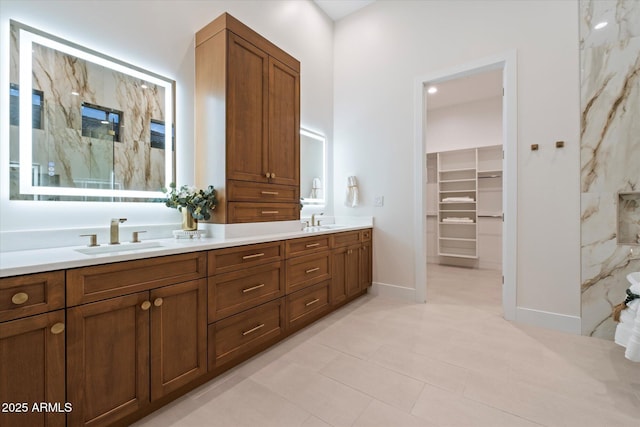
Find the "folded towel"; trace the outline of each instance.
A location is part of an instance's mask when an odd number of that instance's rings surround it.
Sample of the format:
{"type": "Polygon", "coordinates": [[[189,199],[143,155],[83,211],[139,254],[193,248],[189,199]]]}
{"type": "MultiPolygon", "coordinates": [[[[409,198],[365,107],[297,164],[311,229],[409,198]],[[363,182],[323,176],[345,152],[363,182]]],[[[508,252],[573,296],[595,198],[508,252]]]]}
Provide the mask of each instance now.
{"type": "Polygon", "coordinates": [[[347,185],[346,198],[345,205],[349,207],[355,207],[359,205],[359,192],[357,178],[354,176],[349,176],[347,180],[347,185]]]}
{"type": "Polygon", "coordinates": [[[442,219],[442,222],[455,223],[474,223],[473,219],[466,217],[462,218],[456,217],[447,217],[442,219]]]}
{"type": "MultiPolygon", "coordinates": [[[[626,303],[627,308],[620,312],[620,323],[617,324],[615,335],[615,342],[619,345],[626,347],[625,353],[625,357],[631,361],[640,362],[640,299],[635,299],[626,303]]],[[[632,292],[638,288],[633,284],[629,289],[632,292]]]]}
{"type": "Polygon", "coordinates": [[[442,202],[474,202],[475,200],[471,197],[466,196],[464,197],[449,197],[443,198],[442,202]]]}

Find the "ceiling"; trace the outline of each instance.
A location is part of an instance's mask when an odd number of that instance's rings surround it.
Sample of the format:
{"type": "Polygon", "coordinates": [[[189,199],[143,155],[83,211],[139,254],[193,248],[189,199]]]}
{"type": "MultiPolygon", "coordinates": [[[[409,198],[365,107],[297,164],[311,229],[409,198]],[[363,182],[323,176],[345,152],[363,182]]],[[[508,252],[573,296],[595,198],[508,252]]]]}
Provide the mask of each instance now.
{"type": "Polygon", "coordinates": [[[337,21],[350,14],[374,2],[376,0],[314,0],[315,3],[330,17],[335,21],[337,21]]]}
{"type": "Polygon", "coordinates": [[[427,103],[427,108],[430,110],[479,100],[499,96],[502,94],[502,69],[497,69],[454,79],[431,85],[437,87],[438,91],[434,94],[428,94],[427,103]]]}

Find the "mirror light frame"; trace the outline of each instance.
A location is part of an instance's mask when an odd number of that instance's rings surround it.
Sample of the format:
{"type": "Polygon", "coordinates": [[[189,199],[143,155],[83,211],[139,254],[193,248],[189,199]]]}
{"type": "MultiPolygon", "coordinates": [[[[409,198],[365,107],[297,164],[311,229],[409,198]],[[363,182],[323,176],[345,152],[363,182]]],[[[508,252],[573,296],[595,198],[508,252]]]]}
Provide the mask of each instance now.
{"type": "Polygon", "coordinates": [[[309,130],[301,127],[300,130],[300,134],[322,142],[322,172],[323,198],[320,199],[316,198],[306,198],[301,196],[303,205],[313,205],[317,206],[326,204],[327,178],[327,172],[326,163],[327,165],[326,152],[327,149],[326,144],[326,136],[309,130]]]}
{"type": "MultiPolygon", "coordinates": [[[[81,49],[69,42],[28,27],[15,21],[11,21],[19,30],[19,82],[20,86],[19,99],[19,111],[21,123],[32,123],[32,57],[33,43],[39,44],[154,84],[165,88],[165,188],[169,188],[170,184],[174,180],[173,173],[173,167],[174,147],[172,143],[174,128],[173,100],[174,96],[174,82],[166,78],[144,71],[133,66],[93,51],[81,49]]],[[[113,197],[134,198],[164,198],[165,194],[161,190],[155,191],[103,189],[92,189],[69,187],[58,187],[34,186],[32,182],[32,127],[20,125],[19,132],[20,161],[19,180],[20,194],[37,195],[66,196],[113,197]]]]}

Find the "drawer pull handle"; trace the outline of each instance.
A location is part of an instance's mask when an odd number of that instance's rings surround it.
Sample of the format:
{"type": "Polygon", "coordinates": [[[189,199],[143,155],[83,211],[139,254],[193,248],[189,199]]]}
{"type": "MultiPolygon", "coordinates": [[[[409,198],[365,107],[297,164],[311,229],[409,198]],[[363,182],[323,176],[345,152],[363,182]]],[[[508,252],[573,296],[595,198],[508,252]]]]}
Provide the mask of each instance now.
{"type": "Polygon", "coordinates": [[[262,211],[261,214],[277,214],[280,212],[278,211],[262,211]]]}
{"type": "Polygon", "coordinates": [[[265,325],[264,323],[246,331],[242,332],[242,335],[245,336],[254,332],[264,327],[265,325]]]}
{"type": "Polygon", "coordinates": [[[280,193],[276,191],[261,191],[261,194],[266,195],[277,195],[280,193]]]}
{"type": "Polygon", "coordinates": [[[243,260],[251,259],[261,257],[265,255],[264,253],[256,253],[258,254],[247,255],[242,257],[243,260]]]}
{"type": "Polygon", "coordinates": [[[306,303],[305,306],[307,307],[312,305],[320,301],[317,297],[316,299],[315,299],[311,301],[306,303]]]}
{"type": "Polygon", "coordinates": [[[23,292],[19,292],[14,295],[13,296],[11,300],[13,304],[18,305],[24,304],[28,299],[29,297],[27,293],[23,292]]]}
{"type": "Polygon", "coordinates": [[[311,243],[313,244],[308,244],[304,247],[309,248],[316,247],[320,246],[320,243],[311,243]]]}
{"type": "Polygon", "coordinates": [[[243,289],[243,291],[241,292],[245,293],[261,288],[265,286],[265,284],[260,284],[249,288],[243,289]]]}
{"type": "Polygon", "coordinates": [[[159,297],[154,300],[154,304],[157,308],[158,307],[162,306],[163,302],[163,299],[159,297]]]}
{"type": "Polygon", "coordinates": [[[307,270],[306,269],[306,274],[312,273],[321,269],[318,267],[314,268],[311,269],[307,270]]]}
{"type": "Polygon", "coordinates": [[[141,309],[145,311],[149,309],[151,307],[151,303],[148,301],[144,301],[141,305],[141,309]]]}
{"type": "Polygon", "coordinates": [[[55,323],[50,329],[51,333],[56,335],[59,334],[64,331],[65,327],[64,323],[55,323]]]}

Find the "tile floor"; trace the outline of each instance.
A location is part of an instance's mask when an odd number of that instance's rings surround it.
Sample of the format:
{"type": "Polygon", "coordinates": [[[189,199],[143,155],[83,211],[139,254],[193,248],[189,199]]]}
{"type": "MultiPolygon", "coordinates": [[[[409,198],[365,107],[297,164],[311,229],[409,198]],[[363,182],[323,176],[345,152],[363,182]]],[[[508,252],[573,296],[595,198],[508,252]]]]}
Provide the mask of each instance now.
{"type": "Polygon", "coordinates": [[[609,341],[551,331],[504,321],[501,316],[499,272],[429,265],[429,304],[416,304],[369,295],[364,296],[140,421],[135,426],[313,427],[328,426],[376,427],[453,426],[512,427],[524,426],[605,427],[640,426],[640,365],[624,359],[624,349],[609,341]]]}

